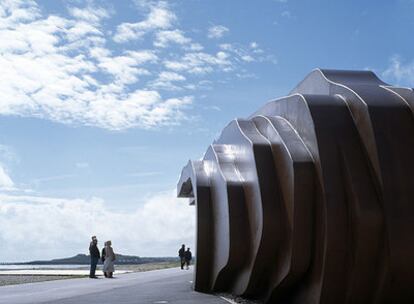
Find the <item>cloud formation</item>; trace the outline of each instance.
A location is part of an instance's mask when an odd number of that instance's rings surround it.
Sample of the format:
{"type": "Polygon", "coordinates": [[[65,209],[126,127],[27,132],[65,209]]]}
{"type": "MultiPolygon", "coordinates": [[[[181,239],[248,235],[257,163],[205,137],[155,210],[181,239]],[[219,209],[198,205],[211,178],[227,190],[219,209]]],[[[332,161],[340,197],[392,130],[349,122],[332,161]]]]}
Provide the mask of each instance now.
{"type": "Polygon", "coordinates": [[[164,61],[164,64],[167,69],[172,70],[177,72],[181,72],[185,71],[191,74],[203,74],[211,72],[217,69],[226,72],[231,71],[233,63],[226,52],[220,51],[213,55],[202,52],[195,52],[186,54],[181,58],[177,60],[168,60],[164,61]]]}
{"type": "Polygon", "coordinates": [[[0,190],[6,190],[13,189],[14,187],[14,183],[11,178],[6,172],[2,165],[0,163],[0,190]]]}
{"type": "Polygon", "coordinates": [[[226,27],[222,25],[214,25],[216,26],[211,26],[208,30],[208,38],[212,38],[210,39],[217,38],[222,38],[225,34],[229,32],[229,29],[226,27]]]}
{"type": "Polygon", "coordinates": [[[156,34],[156,38],[154,42],[155,47],[160,47],[164,48],[171,44],[175,43],[173,44],[185,45],[190,43],[191,41],[192,40],[187,37],[186,38],[184,34],[182,31],[175,29],[177,30],[161,31],[156,34]]]}
{"type": "MultiPolygon", "coordinates": [[[[143,88],[132,87],[143,77],[151,74],[144,65],[158,62],[158,56],[151,50],[123,51],[121,55],[114,55],[106,46],[106,40],[100,24],[101,19],[110,16],[103,8],[90,9],[69,8],[69,12],[75,19],[63,18],[55,15],[43,16],[35,1],[1,1],[0,46],[0,65],[2,72],[0,76],[0,114],[7,115],[34,116],[65,123],[88,125],[116,130],[133,127],[148,128],[167,125],[176,125],[186,117],[182,110],[192,102],[191,96],[178,97],[165,99],[159,92],[143,88]]],[[[158,7],[152,11],[144,28],[163,26],[169,17],[164,8],[158,7]]]]}
{"type": "MultiPolygon", "coordinates": [[[[194,99],[194,89],[203,88],[200,84],[208,80],[202,77],[210,73],[233,73],[238,78],[240,65],[262,61],[261,49],[256,46],[248,47],[242,53],[241,48],[218,49],[207,52],[203,46],[178,27],[177,16],[166,1],[136,1],[141,18],[136,22],[125,22],[108,29],[108,21],[116,13],[90,2],[84,7],[71,6],[67,8],[67,16],[44,13],[34,0],[0,0],[0,101],[0,115],[10,115],[41,118],[67,124],[92,126],[113,130],[120,130],[135,127],[145,129],[178,125],[191,119],[190,109],[194,99]],[[143,38],[148,48],[140,48],[135,44],[143,38]]],[[[222,38],[229,30],[220,24],[207,29],[210,38],[222,38]]]]}
{"type": "Polygon", "coordinates": [[[101,246],[105,240],[112,240],[116,252],[144,256],[175,256],[179,245],[185,243],[193,247],[194,239],[194,210],[188,206],[186,201],[175,198],[175,193],[171,191],[156,195],[140,205],[132,212],[125,212],[109,207],[99,198],[93,198],[89,200],[79,199],[67,199],[57,198],[0,194],[0,241],[7,246],[1,257],[2,261],[20,261],[38,259],[45,259],[70,256],[79,253],[87,253],[90,236],[97,235],[101,246]]]}
{"type": "Polygon", "coordinates": [[[168,8],[168,4],[163,1],[158,2],[146,2],[142,5],[149,11],[147,17],[143,20],[139,22],[133,23],[123,23],[118,26],[115,34],[113,38],[115,42],[119,43],[123,43],[132,40],[136,40],[142,38],[146,34],[153,31],[160,29],[166,29],[171,28],[173,24],[177,18],[175,14],[168,8]]]}
{"type": "Polygon", "coordinates": [[[396,55],[390,59],[390,63],[388,67],[382,73],[383,77],[391,81],[397,82],[400,85],[411,85],[414,81],[414,62],[404,62],[400,56],[396,55]]]}

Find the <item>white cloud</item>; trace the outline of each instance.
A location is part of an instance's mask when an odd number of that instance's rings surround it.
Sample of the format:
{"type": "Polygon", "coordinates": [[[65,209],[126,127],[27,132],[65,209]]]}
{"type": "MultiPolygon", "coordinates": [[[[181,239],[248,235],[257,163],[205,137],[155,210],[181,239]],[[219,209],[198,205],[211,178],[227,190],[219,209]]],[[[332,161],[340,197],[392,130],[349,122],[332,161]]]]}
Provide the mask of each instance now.
{"type": "Polygon", "coordinates": [[[33,20],[39,16],[40,12],[37,6],[35,1],[31,0],[2,0],[0,3],[0,28],[5,28],[8,24],[12,23],[23,22],[29,22],[33,20]]]}
{"type": "Polygon", "coordinates": [[[229,29],[226,27],[222,25],[218,25],[214,26],[211,26],[208,30],[208,38],[222,38],[225,34],[229,32],[229,29]]]}
{"type": "Polygon", "coordinates": [[[167,3],[163,1],[158,2],[149,4],[149,13],[145,19],[145,20],[135,23],[123,23],[118,26],[115,34],[113,38],[115,42],[121,43],[133,40],[139,39],[149,32],[154,30],[163,29],[167,29],[171,27],[176,19],[176,15],[169,9],[167,3]]]}
{"type": "MultiPolygon", "coordinates": [[[[185,36],[183,32],[179,30],[175,29],[176,30],[165,31],[161,31],[157,33],[156,32],[156,37],[154,43],[155,46],[164,48],[168,46],[169,44],[173,43],[183,45],[189,44],[191,41],[191,39],[185,36]]],[[[195,45],[193,46],[199,48],[197,47],[199,46],[195,45]]]]}
{"type": "Polygon", "coordinates": [[[182,75],[174,72],[168,71],[164,71],[159,74],[158,78],[151,83],[151,86],[155,88],[163,89],[168,90],[180,90],[181,88],[175,85],[174,82],[182,82],[186,80],[186,78],[182,75]]]}
{"type": "Polygon", "coordinates": [[[227,43],[222,43],[224,44],[220,44],[219,46],[222,50],[229,51],[233,51],[234,49],[232,45],[233,44],[227,43]]]}
{"type": "Polygon", "coordinates": [[[113,76],[116,84],[121,85],[134,83],[138,81],[138,75],[147,75],[151,73],[147,70],[138,66],[142,65],[148,62],[156,62],[158,58],[152,51],[143,51],[131,51],[127,52],[122,56],[99,56],[97,59],[98,63],[97,66],[107,73],[113,76]]]}
{"type": "Polygon", "coordinates": [[[89,6],[90,7],[83,8],[73,7],[69,8],[69,13],[74,17],[80,20],[84,20],[88,22],[92,22],[97,23],[101,21],[102,19],[107,18],[110,16],[109,12],[103,8],[99,7],[95,7],[89,6]]]}
{"type": "Polygon", "coordinates": [[[250,44],[250,48],[255,49],[257,49],[259,46],[257,42],[251,42],[250,44]]]}
{"type": "Polygon", "coordinates": [[[414,79],[414,61],[406,63],[403,62],[400,56],[396,55],[391,58],[390,63],[386,70],[382,73],[383,77],[392,82],[396,82],[400,85],[404,85],[408,86],[413,87],[414,79]]]}
{"type": "Polygon", "coordinates": [[[276,65],[277,61],[273,55],[265,55],[265,51],[261,48],[257,42],[252,42],[247,46],[245,46],[238,44],[223,43],[219,45],[220,49],[227,52],[231,54],[234,60],[240,62],[248,62],[246,63],[255,62],[270,62],[276,65]]]}
{"type": "Polygon", "coordinates": [[[11,178],[7,173],[3,167],[1,163],[0,165],[0,190],[9,190],[14,189],[15,184],[14,183],[11,178]]]}
{"type": "Polygon", "coordinates": [[[258,43],[256,42],[251,42],[249,46],[250,46],[250,48],[254,54],[263,54],[264,52],[264,50],[260,48],[258,43]]]}
{"type": "Polygon", "coordinates": [[[193,52],[202,51],[204,48],[201,44],[197,43],[192,43],[186,48],[190,51],[195,51],[193,52]]]}
{"type": "Polygon", "coordinates": [[[26,196],[19,196],[0,194],[0,239],[3,247],[8,249],[2,253],[2,261],[16,261],[64,257],[80,253],[87,253],[89,240],[91,235],[97,235],[101,245],[106,240],[112,240],[116,252],[144,256],[175,256],[178,246],[182,243],[193,245],[194,233],[194,209],[184,200],[175,198],[175,191],[158,194],[147,200],[133,211],[125,212],[109,209],[101,199],[95,198],[89,200],[26,196]]]}
{"type": "MultiPolygon", "coordinates": [[[[43,17],[35,2],[18,2],[2,1],[0,5],[3,18],[0,27],[0,67],[2,71],[0,78],[0,114],[7,115],[34,116],[70,124],[81,124],[116,130],[133,127],[147,128],[177,124],[186,117],[182,109],[193,100],[188,96],[165,99],[157,92],[145,89],[130,88],[129,86],[138,82],[140,76],[148,76],[151,72],[144,66],[158,61],[157,54],[149,50],[124,51],[122,55],[114,56],[105,46],[106,40],[98,22],[108,14],[100,8],[93,9],[89,7],[84,11],[72,8],[71,12],[77,19],[70,19],[54,16],[43,17]]],[[[147,26],[164,27],[166,18],[165,5],[161,1],[158,6],[152,7],[147,26]]]]}
{"type": "Polygon", "coordinates": [[[229,56],[226,52],[220,51],[213,55],[202,52],[189,53],[185,54],[185,56],[179,60],[170,60],[164,61],[165,67],[171,70],[178,71],[185,71],[189,73],[196,74],[203,74],[211,72],[215,69],[226,72],[231,71],[232,67],[232,63],[229,56]]]}
{"type": "Polygon", "coordinates": [[[243,61],[250,62],[252,62],[256,60],[250,55],[244,55],[240,57],[243,61]]]}
{"type": "Polygon", "coordinates": [[[179,74],[172,72],[163,71],[159,76],[159,79],[163,81],[184,81],[186,78],[183,76],[179,74]]]}
{"type": "MultiPolygon", "coordinates": [[[[194,79],[187,74],[196,75],[200,78],[207,73],[235,72],[234,76],[238,77],[237,71],[244,63],[272,61],[263,55],[263,51],[255,41],[247,48],[224,43],[220,45],[219,51],[207,52],[202,45],[176,27],[177,18],[166,1],[141,0],[136,2],[142,11],[142,20],[134,23],[123,23],[118,26],[114,36],[102,23],[111,13],[89,1],[86,7],[68,7],[69,17],[43,14],[35,1],[12,1],[0,0],[0,75],[0,115],[11,115],[41,118],[68,124],[84,125],[116,130],[134,127],[146,129],[156,127],[176,125],[188,119],[188,106],[194,98],[185,93],[180,96],[163,97],[157,89],[179,92],[191,91],[199,87],[197,83],[206,79],[194,79]],[[146,35],[149,41],[148,45],[154,45],[156,49],[128,49],[126,45],[120,45],[110,50],[107,35],[119,42],[125,42],[146,35]],[[170,48],[178,44],[181,48],[170,48]]],[[[210,28],[209,35],[214,38],[221,38],[228,30],[225,26],[219,25],[210,28]]]]}
{"type": "Polygon", "coordinates": [[[5,164],[8,164],[18,162],[18,158],[12,147],[5,145],[0,144],[0,191],[12,191],[16,190],[15,184],[6,168],[5,164]]]}
{"type": "Polygon", "coordinates": [[[233,55],[237,61],[252,62],[257,61],[257,59],[255,55],[260,49],[257,43],[254,42],[250,44],[249,48],[243,47],[239,45],[235,45],[227,43],[221,44],[219,46],[221,49],[233,54],[233,55]]]}

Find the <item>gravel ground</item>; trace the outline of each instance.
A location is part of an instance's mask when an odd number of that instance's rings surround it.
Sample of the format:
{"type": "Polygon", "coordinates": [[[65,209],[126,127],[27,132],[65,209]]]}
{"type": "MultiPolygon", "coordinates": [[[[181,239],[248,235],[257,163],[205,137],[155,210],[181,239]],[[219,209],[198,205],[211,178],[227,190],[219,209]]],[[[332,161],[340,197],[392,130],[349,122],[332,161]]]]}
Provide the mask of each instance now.
{"type": "Polygon", "coordinates": [[[76,278],[76,276],[62,276],[32,275],[0,275],[0,286],[10,285],[21,284],[37,282],[47,281],[54,280],[69,279],[76,278]]]}

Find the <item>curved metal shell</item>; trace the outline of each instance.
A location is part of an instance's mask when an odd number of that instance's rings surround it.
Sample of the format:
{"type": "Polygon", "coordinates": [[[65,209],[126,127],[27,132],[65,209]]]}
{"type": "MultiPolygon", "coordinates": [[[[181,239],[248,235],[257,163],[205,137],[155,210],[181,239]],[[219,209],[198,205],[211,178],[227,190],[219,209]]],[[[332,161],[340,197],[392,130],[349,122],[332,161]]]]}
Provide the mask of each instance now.
{"type": "Polygon", "coordinates": [[[369,71],[314,70],[287,96],[268,103],[247,119],[237,119],[231,122],[208,150],[202,160],[189,163],[183,170],[178,187],[178,196],[193,199],[197,209],[197,257],[195,277],[195,289],[202,292],[227,291],[242,296],[262,299],[269,303],[414,303],[413,279],[414,265],[414,95],[413,89],[388,86],[369,71]]]}

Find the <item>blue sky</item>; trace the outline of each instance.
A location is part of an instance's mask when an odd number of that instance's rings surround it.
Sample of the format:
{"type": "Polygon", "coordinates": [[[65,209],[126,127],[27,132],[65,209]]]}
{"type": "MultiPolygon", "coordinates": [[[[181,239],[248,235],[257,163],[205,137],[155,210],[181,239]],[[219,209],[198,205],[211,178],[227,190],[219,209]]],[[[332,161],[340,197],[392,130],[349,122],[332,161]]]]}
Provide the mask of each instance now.
{"type": "Polygon", "coordinates": [[[96,233],[101,240],[112,239],[116,250],[124,253],[152,256],[175,255],[177,246],[183,242],[193,245],[194,239],[194,210],[174,196],[174,187],[181,169],[189,159],[198,159],[224,126],[234,117],[246,117],[268,100],[285,95],[314,68],[371,69],[382,79],[391,83],[412,87],[414,82],[414,66],[411,37],[414,26],[414,1],[303,1],[281,0],[241,1],[236,0],[216,1],[187,0],[177,1],[135,0],[113,1],[77,1],[53,0],[45,1],[0,0],[0,169],[0,241],[5,249],[0,254],[0,261],[28,260],[73,255],[87,250],[88,237],[96,233]]]}

